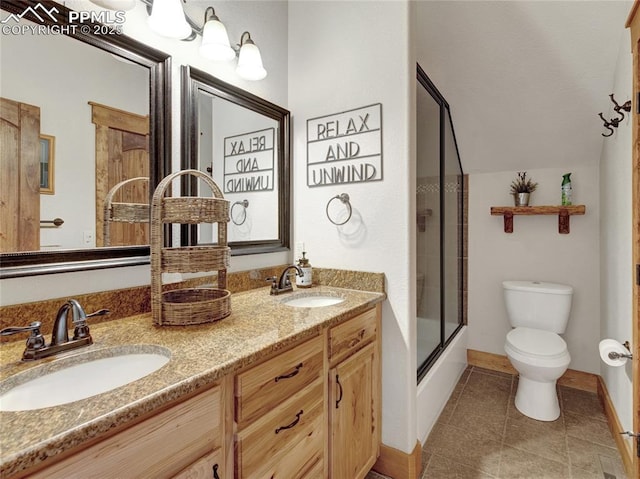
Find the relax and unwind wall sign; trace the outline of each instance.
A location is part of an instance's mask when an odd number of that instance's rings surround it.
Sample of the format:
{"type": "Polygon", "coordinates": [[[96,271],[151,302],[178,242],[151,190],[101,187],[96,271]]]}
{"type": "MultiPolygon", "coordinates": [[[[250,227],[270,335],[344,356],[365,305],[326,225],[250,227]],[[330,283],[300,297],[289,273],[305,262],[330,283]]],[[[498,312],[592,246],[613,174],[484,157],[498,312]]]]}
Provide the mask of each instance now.
{"type": "Polygon", "coordinates": [[[224,138],[224,194],[233,193],[274,190],[274,127],[262,130],[224,138]]]}
{"type": "Polygon", "coordinates": [[[382,180],[382,105],[378,103],[372,105],[307,120],[307,186],[312,187],[351,183],[358,183],[382,180]]]}

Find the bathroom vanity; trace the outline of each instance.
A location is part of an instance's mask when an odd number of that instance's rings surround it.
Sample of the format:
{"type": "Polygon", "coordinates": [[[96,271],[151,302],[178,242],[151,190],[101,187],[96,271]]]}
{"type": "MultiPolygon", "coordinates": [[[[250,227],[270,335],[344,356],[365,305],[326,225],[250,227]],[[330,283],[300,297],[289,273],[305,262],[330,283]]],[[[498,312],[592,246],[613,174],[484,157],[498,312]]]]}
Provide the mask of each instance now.
{"type": "MultiPolygon", "coordinates": [[[[95,343],[74,355],[96,354],[114,347],[156,345],[170,350],[170,363],[148,376],[108,392],[79,401],[34,411],[0,412],[3,427],[1,476],[9,478],[36,477],[134,477],[229,478],[270,477],[279,478],[364,477],[379,456],[381,397],[380,358],[380,312],[384,294],[320,286],[290,295],[321,295],[344,298],[339,304],[313,308],[288,306],[285,301],[292,296],[269,296],[268,287],[232,295],[232,314],[221,322],[189,327],[154,327],[149,314],[99,324],[91,328],[95,343]]],[[[43,362],[25,363],[19,361],[23,341],[3,345],[1,379],[43,366],[43,362]]],[[[56,361],[47,359],[47,368],[56,361]]]]}

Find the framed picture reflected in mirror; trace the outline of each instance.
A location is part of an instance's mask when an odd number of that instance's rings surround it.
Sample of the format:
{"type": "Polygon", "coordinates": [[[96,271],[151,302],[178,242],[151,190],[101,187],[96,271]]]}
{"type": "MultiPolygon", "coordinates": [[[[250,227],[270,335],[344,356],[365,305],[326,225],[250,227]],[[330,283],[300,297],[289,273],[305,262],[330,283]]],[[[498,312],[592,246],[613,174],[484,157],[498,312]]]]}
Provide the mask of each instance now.
{"type": "Polygon", "coordinates": [[[54,194],[54,171],[55,149],[55,137],[50,135],[40,134],[40,194],[54,194]]]}

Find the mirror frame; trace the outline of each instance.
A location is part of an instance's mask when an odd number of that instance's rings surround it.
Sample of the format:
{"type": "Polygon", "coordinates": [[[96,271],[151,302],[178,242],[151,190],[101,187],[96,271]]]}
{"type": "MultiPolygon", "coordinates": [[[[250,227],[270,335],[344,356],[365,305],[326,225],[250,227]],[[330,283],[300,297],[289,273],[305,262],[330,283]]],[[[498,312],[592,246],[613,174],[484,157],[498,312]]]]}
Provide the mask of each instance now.
{"type": "MultiPolygon", "coordinates": [[[[171,84],[171,56],[124,35],[95,35],[91,33],[83,33],[80,28],[70,29],[67,36],[121,57],[149,69],[150,78],[149,87],[149,111],[150,131],[149,154],[150,167],[151,195],[155,186],[171,169],[171,100],[170,96],[171,84]]],[[[108,247],[89,249],[73,249],[58,251],[39,251],[8,253],[0,253],[0,279],[67,272],[149,264],[150,246],[132,246],[130,247],[108,247]]],[[[23,17],[35,23],[63,26],[70,25],[68,21],[70,9],[52,0],[39,0],[41,4],[48,8],[54,7],[59,10],[54,19],[46,19],[42,22],[29,12],[23,17]]],[[[21,14],[34,3],[26,0],[1,0],[0,9],[10,13],[21,14]]],[[[91,32],[96,24],[85,22],[91,32]]]]}
{"type": "MultiPolygon", "coordinates": [[[[278,122],[278,133],[276,137],[278,156],[278,238],[274,240],[240,241],[229,243],[232,255],[244,255],[276,252],[290,249],[290,140],[290,111],[217,78],[207,73],[190,66],[182,65],[182,169],[198,169],[198,149],[199,137],[197,133],[198,117],[198,92],[201,90],[270,118],[278,122]]],[[[181,231],[181,246],[197,245],[197,225],[183,225],[181,231]]],[[[197,195],[197,181],[185,177],[181,188],[190,195],[197,195]]]]}

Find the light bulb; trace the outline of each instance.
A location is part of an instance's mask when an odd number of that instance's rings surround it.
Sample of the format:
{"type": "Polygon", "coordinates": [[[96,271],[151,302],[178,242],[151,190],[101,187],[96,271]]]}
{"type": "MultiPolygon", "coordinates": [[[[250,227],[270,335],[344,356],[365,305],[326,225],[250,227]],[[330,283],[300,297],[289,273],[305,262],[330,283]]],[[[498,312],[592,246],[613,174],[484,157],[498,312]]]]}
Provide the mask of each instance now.
{"type": "Polygon", "coordinates": [[[200,48],[200,54],[206,58],[216,61],[229,61],[235,58],[235,53],[231,47],[226,28],[215,15],[205,23],[203,28],[202,41],[200,48]]]}
{"type": "Polygon", "coordinates": [[[180,0],[154,0],[151,14],[148,19],[148,24],[152,31],[162,36],[179,39],[183,39],[189,37],[192,33],[192,27],[187,23],[180,0]]]}
{"type": "Polygon", "coordinates": [[[239,55],[236,71],[241,78],[254,81],[262,79],[266,77],[267,73],[263,66],[260,52],[258,48],[250,38],[242,44],[239,55]]]}

